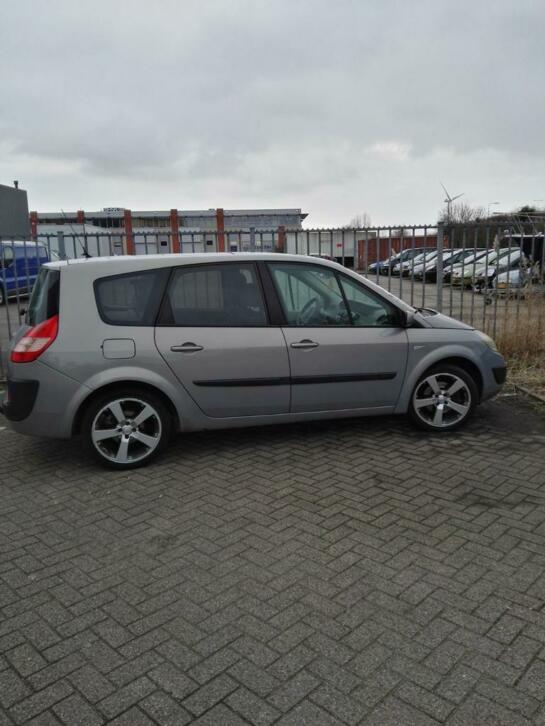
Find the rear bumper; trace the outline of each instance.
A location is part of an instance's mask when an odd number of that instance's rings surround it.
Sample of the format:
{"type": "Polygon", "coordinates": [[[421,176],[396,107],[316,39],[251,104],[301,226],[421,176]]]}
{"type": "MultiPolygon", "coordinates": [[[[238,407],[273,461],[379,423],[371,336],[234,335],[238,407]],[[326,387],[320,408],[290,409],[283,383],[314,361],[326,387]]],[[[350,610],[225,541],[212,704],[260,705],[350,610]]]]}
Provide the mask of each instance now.
{"type": "Polygon", "coordinates": [[[8,375],[7,394],[3,400],[2,409],[11,429],[22,434],[53,438],[70,438],[72,431],[72,422],[79,404],[90,391],[86,386],[38,361],[20,364],[8,364],[8,375]]]}
{"type": "Polygon", "coordinates": [[[2,402],[0,409],[1,411],[9,421],[16,422],[23,421],[30,416],[37,398],[39,389],[39,382],[35,380],[22,380],[16,381],[7,379],[7,391],[2,402]]]}

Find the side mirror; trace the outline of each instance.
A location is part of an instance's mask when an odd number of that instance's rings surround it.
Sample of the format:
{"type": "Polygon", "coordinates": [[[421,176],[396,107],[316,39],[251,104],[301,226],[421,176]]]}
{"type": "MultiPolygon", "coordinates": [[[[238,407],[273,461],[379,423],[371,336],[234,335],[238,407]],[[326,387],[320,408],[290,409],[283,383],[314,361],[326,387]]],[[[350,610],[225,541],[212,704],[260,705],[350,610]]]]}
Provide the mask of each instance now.
{"type": "Polygon", "coordinates": [[[403,325],[405,328],[409,328],[413,325],[415,320],[415,316],[414,312],[410,311],[405,311],[402,313],[403,321],[403,325]]]}

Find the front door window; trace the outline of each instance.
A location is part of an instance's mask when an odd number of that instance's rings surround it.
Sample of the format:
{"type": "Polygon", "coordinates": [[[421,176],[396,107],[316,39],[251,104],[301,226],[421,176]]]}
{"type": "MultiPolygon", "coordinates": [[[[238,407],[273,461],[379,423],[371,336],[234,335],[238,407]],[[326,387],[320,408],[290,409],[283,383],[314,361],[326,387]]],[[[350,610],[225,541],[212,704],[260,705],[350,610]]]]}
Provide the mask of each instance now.
{"type": "Polygon", "coordinates": [[[272,274],[281,302],[288,325],[302,327],[346,326],[351,324],[345,301],[334,271],[326,267],[297,263],[271,264],[272,274]]]}

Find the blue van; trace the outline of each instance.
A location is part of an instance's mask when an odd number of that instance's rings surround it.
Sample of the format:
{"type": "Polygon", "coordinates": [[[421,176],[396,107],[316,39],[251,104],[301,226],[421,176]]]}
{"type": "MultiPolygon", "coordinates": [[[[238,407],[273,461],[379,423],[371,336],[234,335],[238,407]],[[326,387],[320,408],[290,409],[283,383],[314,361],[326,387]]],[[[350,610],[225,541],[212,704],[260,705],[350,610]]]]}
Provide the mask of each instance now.
{"type": "Polygon", "coordinates": [[[7,299],[28,295],[31,291],[41,265],[50,261],[46,246],[30,241],[0,241],[0,305],[4,304],[7,299]]]}

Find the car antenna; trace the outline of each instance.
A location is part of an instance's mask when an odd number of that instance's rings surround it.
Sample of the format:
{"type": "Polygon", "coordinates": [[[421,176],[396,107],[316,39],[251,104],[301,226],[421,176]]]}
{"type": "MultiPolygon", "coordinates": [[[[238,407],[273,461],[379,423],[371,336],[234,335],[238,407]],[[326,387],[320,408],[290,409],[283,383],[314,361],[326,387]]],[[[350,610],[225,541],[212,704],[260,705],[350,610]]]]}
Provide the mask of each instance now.
{"type": "Polygon", "coordinates": [[[87,246],[81,240],[70,221],[69,221],[65,212],[61,208],[61,212],[65,220],[68,224],[73,234],[78,240],[83,250],[82,254],[85,259],[89,259],[92,258],[87,249],[87,246]]]}

